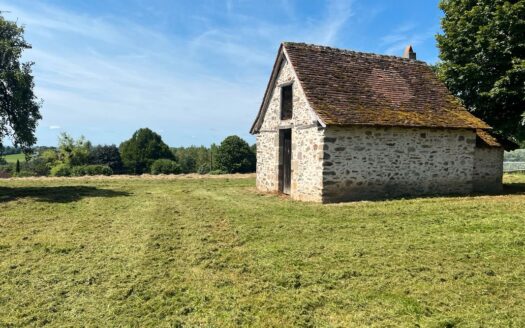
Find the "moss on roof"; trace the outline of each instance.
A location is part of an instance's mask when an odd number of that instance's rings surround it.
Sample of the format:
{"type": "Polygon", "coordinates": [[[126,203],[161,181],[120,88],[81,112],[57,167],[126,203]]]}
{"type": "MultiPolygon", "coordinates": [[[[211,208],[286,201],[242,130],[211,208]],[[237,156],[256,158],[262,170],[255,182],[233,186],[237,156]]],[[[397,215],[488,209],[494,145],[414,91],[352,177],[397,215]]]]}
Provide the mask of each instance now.
{"type": "Polygon", "coordinates": [[[488,125],[468,112],[437,78],[428,65],[420,61],[396,57],[357,52],[301,43],[284,42],[283,46],[299,79],[308,100],[322,121],[328,125],[370,125],[424,127],[488,129],[488,125]]]}

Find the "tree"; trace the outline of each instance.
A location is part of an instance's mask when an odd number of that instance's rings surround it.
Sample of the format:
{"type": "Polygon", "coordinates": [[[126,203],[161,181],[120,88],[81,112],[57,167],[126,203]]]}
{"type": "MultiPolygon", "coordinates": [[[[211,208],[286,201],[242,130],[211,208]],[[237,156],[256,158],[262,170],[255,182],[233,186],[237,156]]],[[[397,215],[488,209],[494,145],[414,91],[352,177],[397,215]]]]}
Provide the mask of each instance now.
{"type": "Polygon", "coordinates": [[[494,127],[498,132],[518,140],[525,140],[525,86],[525,0],[441,0],[440,7],[445,13],[442,24],[444,34],[436,36],[442,62],[438,66],[438,75],[453,93],[460,98],[468,109],[494,127]]]}
{"type": "Polygon", "coordinates": [[[91,164],[106,165],[110,167],[114,173],[118,173],[123,171],[123,165],[118,147],[115,145],[97,145],[91,149],[89,156],[89,163],[91,164]]]}
{"type": "Polygon", "coordinates": [[[36,143],[35,131],[37,126],[37,121],[42,118],[39,111],[41,104],[33,93],[34,83],[32,73],[32,62],[20,62],[23,51],[32,47],[24,39],[24,28],[11,21],[7,21],[0,14],[0,134],[0,149],[5,137],[9,137],[12,141],[13,145],[21,147],[24,151],[28,151],[30,147],[36,143]]]}
{"type": "Polygon", "coordinates": [[[132,173],[139,174],[150,172],[151,164],[157,159],[169,159],[173,160],[174,156],[167,145],[163,142],[161,136],[146,127],[138,130],[133,134],[132,138],[122,143],[119,148],[121,157],[125,167],[132,173]]]}
{"type": "Polygon", "coordinates": [[[59,161],[67,165],[72,166],[84,165],[88,163],[89,155],[91,151],[91,143],[82,136],[76,140],[66,133],[64,131],[59,137],[58,151],[58,155],[59,161]]]}
{"type": "Polygon", "coordinates": [[[193,154],[189,154],[189,156],[185,156],[177,159],[180,165],[182,173],[195,173],[197,170],[197,162],[195,158],[196,157],[190,156],[193,154]]]}
{"type": "Polygon", "coordinates": [[[39,154],[39,158],[41,158],[44,162],[50,166],[53,166],[58,160],[59,162],[57,151],[52,149],[46,149],[39,154]]]}
{"type": "Polygon", "coordinates": [[[168,159],[158,159],[153,162],[151,166],[151,174],[157,175],[160,174],[177,174],[181,173],[181,168],[178,163],[172,160],[168,159]]]}
{"type": "Polygon", "coordinates": [[[248,143],[239,137],[234,135],[235,136],[230,136],[224,139],[219,146],[216,159],[218,168],[229,173],[240,173],[255,172],[255,155],[248,143]]]}

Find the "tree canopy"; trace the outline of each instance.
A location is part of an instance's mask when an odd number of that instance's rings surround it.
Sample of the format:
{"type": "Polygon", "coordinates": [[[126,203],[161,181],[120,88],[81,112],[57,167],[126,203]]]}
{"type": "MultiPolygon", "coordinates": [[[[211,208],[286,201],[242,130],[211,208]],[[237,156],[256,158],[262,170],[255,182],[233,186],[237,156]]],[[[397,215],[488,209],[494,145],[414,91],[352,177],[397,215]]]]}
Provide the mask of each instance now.
{"type": "Polygon", "coordinates": [[[174,156],[167,145],[163,142],[161,136],[147,128],[143,128],[136,131],[131,138],[120,145],[120,154],[125,167],[132,173],[139,174],[149,172],[153,162],[158,159],[169,159],[173,160],[174,156]]]}
{"type": "Polygon", "coordinates": [[[469,110],[492,126],[499,132],[520,141],[525,140],[525,0],[441,0],[440,6],[445,15],[442,21],[443,34],[437,37],[442,62],[438,66],[438,74],[452,92],[461,99],[469,110]]]}
{"type": "Polygon", "coordinates": [[[106,165],[110,167],[114,173],[119,173],[123,171],[123,166],[119,150],[117,146],[113,145],[98,145],[93,147],[92,148],[89,157],[90,157],[89,162],[96,165],[106,165]]]}
{"type": "Polygon", "coordinates": [[[256,159],[255,154],[249,144],[241,138],[234,135],[226,138],[222,141],[218,149],[217,156],[217,165],[222,170],[229,173],[242,173],[253,172],[255,171],[256,159]]]}
{"type": "Polygon", "coordinates": [[[14,22],[9,21],[0,15],[0,133],[0,148],[6,137],[10,138],[13,144],[26,150],[36,143],[35,131],[37,126],[37,122],[41,119],[40,111],[40,103],[33,92],[34,84],[32,73],[32,62],[21,63],[22,52],[32,46],[24,40],[24,28],[18,25],[14,22]]]}
{"type": "Polygon", "coordinates": [[[86,138],[82,136],[76,140],[65,132],[59,136],[58,151],[58,159],[63,163],[67,165],[72,166],[83,165],[88,163],[89,157],[91,150],[91,144],[86,138]]]}

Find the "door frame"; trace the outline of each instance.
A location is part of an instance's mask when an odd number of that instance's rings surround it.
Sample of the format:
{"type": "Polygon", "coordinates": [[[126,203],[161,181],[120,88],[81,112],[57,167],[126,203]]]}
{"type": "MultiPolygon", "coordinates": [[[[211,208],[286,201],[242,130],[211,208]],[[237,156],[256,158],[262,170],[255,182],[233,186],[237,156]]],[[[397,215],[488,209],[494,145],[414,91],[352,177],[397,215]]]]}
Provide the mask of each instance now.
{"type": "Polygon", "coordinates": [[[292,150],[292,128],[283,128],[279,130],[279,192],[290,195],[291,189],[291,176],[292,172],[291,168],[292,150]]]}

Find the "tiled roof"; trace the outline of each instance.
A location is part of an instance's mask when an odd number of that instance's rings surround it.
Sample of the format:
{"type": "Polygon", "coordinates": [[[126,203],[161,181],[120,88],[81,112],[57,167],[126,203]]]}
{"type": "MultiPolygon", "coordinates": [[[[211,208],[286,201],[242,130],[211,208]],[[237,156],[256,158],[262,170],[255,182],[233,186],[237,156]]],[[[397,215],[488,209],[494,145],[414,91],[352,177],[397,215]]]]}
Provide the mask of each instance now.
{"type": "Polygon", "coordinates": [[[503,147],[506,151],[511,151],[519,148],[519,145],[505,138],[494,133],[490,133],[480,129],[476,129],[476,147],[483,148],[496,148],[503,147]]]}
{"type": "Polygon", "coordinates": [[[420,61],[406,59],[398,57],[363,53],[300,43],[284,42],[283,46],[288,56],[311,106],[326,125],[367,125],[454,128],[469,128],[486,129],[491,127],[468,112],[437,78],[428,65],[420,61]]]}
{"type": "Polygon", "coordinates": [[[495,137],[483,130],[479,129],[477,130],[476,131],[476,146],[479,147],[500,147],[502,146],[495,137]]]}

